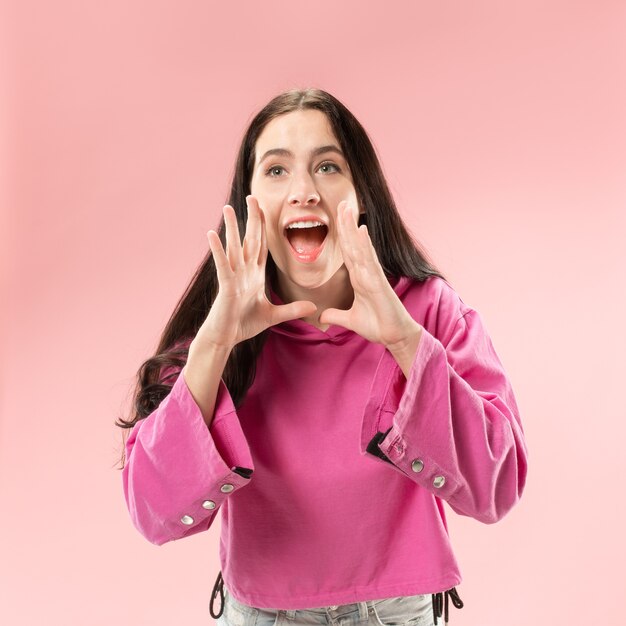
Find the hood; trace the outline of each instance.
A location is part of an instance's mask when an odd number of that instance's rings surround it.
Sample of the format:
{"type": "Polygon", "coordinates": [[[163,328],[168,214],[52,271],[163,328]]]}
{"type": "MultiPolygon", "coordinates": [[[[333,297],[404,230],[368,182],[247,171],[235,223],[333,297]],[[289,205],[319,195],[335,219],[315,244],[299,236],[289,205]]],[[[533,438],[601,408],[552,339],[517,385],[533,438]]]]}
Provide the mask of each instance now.
{"type": "MultiPolygon", "coordinates": [[[[287,336],[296,340],[308,342],[329,342],[337,344],[341,344],[353,338],[358,336],[356,333],[340,325],[331,325],[324,331],[301,319],[294,319],[269,327],[271,331],[278,334],[287,336]]],[[[388,278],[390,284],[396,294],[401,300],[404,293],[405,293],[413,280],[409,277],[402,276],[388,278]]],[[[269,299],[274,304],[285,304],[268,282],[269,299]]]]}

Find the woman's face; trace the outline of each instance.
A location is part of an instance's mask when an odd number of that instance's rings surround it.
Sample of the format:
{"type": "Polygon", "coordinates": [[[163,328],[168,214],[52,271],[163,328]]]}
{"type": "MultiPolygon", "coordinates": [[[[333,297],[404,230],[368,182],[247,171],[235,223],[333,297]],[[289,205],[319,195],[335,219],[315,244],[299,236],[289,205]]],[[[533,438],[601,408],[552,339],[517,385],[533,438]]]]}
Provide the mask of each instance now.
{"type": "Polygon", "coordinates": [[[268,123],[257,140],[255,148],[255,162],[251,182],[251,194],[257,199],[265,217],[268,249],[279,271],[279,279],[284,291],[289,291],[290,282],[303,288],[314,289],[328,282],[344,264],[337,232],[337,208],[340,201],[347,200],[354,209],[355,220],[358,216],[357,196],[347,162],[325,114],[318,110],[306,109],[280,115],[268,123]],[[294,222],[302,228],[285,228],[294,222]]]}

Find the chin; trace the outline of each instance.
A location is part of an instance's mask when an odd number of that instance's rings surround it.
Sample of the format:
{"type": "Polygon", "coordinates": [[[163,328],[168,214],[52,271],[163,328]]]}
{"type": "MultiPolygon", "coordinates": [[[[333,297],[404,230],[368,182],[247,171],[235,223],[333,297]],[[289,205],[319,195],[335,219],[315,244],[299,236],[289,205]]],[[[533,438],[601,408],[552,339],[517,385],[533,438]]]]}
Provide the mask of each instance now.
{"type": "Polygon", "coordinates": [[[312,290],[319,288],[330,282],[335,277],[339,278],[344,269],[347,278],[347,269],[343,263],[334,269],[329,270],[326,268],[314,268],[310,266],[301,265],[290,269],[292,271],[285,271],[277,267],[281,275],[286,278],[293,284],[299,287],[312,290]]]}
{"type": "Polygon", "coordinates": [[[325,272],[321,275],[311,275],[307,281],[307,276],[298,276],[296,282],[301,286],[310,289],[314,289],[322,287],[330,283],[336,284],[345,281],[349,284],[349,273],[344,264],[329,272],[325,272]]]}

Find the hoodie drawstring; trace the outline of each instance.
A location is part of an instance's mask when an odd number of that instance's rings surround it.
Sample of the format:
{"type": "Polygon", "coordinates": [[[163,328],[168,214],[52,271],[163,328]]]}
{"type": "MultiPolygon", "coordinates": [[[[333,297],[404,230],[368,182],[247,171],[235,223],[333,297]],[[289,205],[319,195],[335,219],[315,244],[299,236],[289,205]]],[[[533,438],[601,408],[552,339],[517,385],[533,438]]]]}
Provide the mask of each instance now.
{"type": "Polygon", "coordinates": [[[437,625],[437,618],[442,616],[442,611],[444,614],[444,623],[447,624],[449,620],[449,610],[448,599],[451,598],[453,603],[456,608],[462,608],[464,605],[455,587],[445,591],[444,593],[440,592],[432,595],[434,622],[435,626],[437,625]],[[444,604],[444,596],[445,598],[445,607],[444,604]]]}
{"type": "Polygon", "coordinates": [[[222,574],[220,570],[216,581],[214,585],[210,602],[209,610],[211,615],[214,619],[218,619],[222,615],[224,608],[225,599],[223,579],[222,574]],[[213,605],[218,593],[219,593],[221,601],[221,606],[218,614],[214,613],[213,605]]]}
{"type": "MultiPolygon", "coordinates": [[[[455,587],[445,591],[432,594],[432,600],[434,620],[434,624],[437,625],[437,618],[444,615],[444,623],[447,624],[449,620],[449,598],[451,598],[454,606],[459,609],[463,608],[464,604],[459,595],[455,587]]],[[[220,570],[213,588],[209,609],[211,615],[214,619],[218,619],[223,613],[225,600],[224,585],[222,574],[220,570]],[[213,606],[215,600],[218,594],[220,595],[221,605],[219,613],[215,613],[213,606]]]]}

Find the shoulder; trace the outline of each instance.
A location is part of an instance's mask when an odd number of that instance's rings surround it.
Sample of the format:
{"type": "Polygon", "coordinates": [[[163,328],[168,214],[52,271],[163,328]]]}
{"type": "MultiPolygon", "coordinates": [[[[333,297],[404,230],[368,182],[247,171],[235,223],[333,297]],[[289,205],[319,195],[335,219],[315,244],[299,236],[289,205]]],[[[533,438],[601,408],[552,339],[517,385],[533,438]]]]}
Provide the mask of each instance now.
{"type": "Polygon", "coordinates": [[[416,321],[445,345],[452,334],[457,323],[468,313],[474,309],[465,303],[450,282],[438,276],[431,276],[422,281],[410,277],[402,276],[394,289],[407,310],[416,321]]]}

